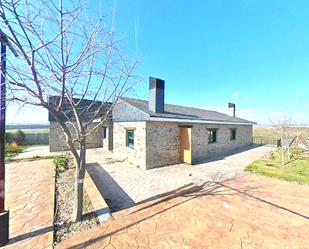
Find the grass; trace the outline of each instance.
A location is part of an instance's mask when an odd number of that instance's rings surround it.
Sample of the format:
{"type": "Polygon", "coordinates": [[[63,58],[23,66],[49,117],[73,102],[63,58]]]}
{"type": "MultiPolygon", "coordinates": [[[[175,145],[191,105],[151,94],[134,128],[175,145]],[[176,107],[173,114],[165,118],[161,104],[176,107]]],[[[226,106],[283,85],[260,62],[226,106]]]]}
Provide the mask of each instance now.
{"type": "Polygon", "coordinates": [[[261,174],[261,175],[273,177],[281,179],[292,182],[296,182],[302,184],[309,184],[309,154],[304,154],[302,150],[298,149],[291,149],[291,159],[284,165],[281,164],[281,150],[279,149],[274,152],[267,158],[255,161],[246,167],[245,171],[261,174]]]}

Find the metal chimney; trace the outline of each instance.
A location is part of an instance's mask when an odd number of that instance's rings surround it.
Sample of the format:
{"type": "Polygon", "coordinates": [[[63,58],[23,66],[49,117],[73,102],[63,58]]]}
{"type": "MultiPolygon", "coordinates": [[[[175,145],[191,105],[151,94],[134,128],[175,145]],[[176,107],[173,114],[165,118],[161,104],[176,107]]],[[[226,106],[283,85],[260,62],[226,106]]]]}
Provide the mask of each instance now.
{"type": "Polygon", "coordinates": [[[164,80],[152,77],[149,77],[149,110],[153,112],[159,113],[163,113],[164,111],[164,92],[165,84],[164,80]]]}
{"type": "Polygon", "coordinates": [[[234,103],[230,103],[229,101],[228,106],[228,108],[233,108],[233,117],[236,117],[236,105],[234,103]]]}

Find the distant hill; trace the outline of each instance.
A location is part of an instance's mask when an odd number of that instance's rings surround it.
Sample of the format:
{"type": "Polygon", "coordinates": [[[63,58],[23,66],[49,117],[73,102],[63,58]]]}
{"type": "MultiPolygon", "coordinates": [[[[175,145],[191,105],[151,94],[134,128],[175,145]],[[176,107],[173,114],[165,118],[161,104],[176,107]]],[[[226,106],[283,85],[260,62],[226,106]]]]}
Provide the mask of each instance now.
{"type": "Polygon", "coordinates": [[[49,124],[7,124],[6,127],[6,129],[14,130],[21,129],[47,129],[49,128],[49,124]]]}

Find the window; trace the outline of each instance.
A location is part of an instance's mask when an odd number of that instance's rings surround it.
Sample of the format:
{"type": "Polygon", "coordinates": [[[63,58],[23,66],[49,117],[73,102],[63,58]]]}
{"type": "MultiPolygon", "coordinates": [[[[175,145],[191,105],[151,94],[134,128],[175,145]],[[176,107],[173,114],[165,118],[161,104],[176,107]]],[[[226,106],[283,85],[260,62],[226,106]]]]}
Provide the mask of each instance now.
{"type": "Polygon", "coordinates": [[[208,129],[208,143],[216,143],[217,141],[217,129],[208,129]]]}
{"type": "Polygon", "coordinates": [[[103,127],[103,139],[106,139],[107,135],[107,127],[103,127]]]}
{"type": "Polygon", "coordinates": [[[134,130],[127,130],[126,133],[126,146],[132,148],[134,148],[134,130]]]}
{"type": "Polygon", "coordinates": [[[230,140],[236,140],[236,131],[238,130],[234,129],[230,129],[230,140]]]}

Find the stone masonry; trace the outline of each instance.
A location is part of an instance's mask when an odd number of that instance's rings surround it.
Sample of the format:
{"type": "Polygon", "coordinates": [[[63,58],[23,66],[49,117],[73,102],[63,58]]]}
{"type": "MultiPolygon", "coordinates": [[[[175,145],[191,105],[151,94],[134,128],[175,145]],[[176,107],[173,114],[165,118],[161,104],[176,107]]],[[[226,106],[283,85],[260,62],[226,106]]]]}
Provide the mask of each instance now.
{"type": "MultiPolygon", "coordinates": [[[[64,151],[68,150],[68,147],[65,142],[65,138],[64,134],[59,125],[57,122],[50,122],[49,139],[50,152],[64,151]]],[[[98,130],[88,136],[86,141],[87,143],[87,148],[93,148],[102,147],[102,128],[98,128],[98,130]]],[[[70,129],[72,130],[72,134],[74,134],[73,127],[70,129]]],[[[95,126],[97,124],[93,123],[91,127],[95,126]]]]}
{"type": "Polygon", "coordinates": [[[147,169],[155,168],[159,167],[173,164],[180,163],[180,129],[176,123],[166,122],[146,122],[146,161],[147,169]]]}
{"type": "Polygon", "coordinates": [[[243,148],[252,144],[252,125],[235,125],[203,124],[194,124],[192,130],[192,162],[196,163],[226,154],[238,149],[243,148]],[[217,129],[217,143],[208,143],[208,129],[212,128],[217,129]],[[230,129],[236,129],[236,139],[231,141],[230,137],[230,129]]]}
{"type": "Polygon", "coordinates": [[[186,123],[160,122],[141,121],[139,122],[114,122],[114,153],[121,158],[127,158],[129,162],[145,169],[155,168],[172,164],[180,163],[180,133],[181,125],[192,125],[192,162],[197,163],[232,152],[238,149],[243,148],[252,144],[252,125],[238,125],[206,124],[196,123],[192,124],[186,123]],[[126,129],[134,130],[135,141],[134,149],[126,147],[126,129]],[[208,144],[208,129],[213,128],[217,129],[217,139],[216,143],[208,144]],[[236,129],[236,140],[230,140],[231,133],[230,129],[236,129]]]}
{"type": "Polygon", "coordinates": [[[114,147],[113,152],[121,159],[127,159],[129,163],[131,163],[141,168],[146,169],[146,138],[145,140],[146,134],[146,122],[114,122],[114,147]],[[134,130],[134,148],[130,148],[126,146],[126,130],[134,130]]]}

